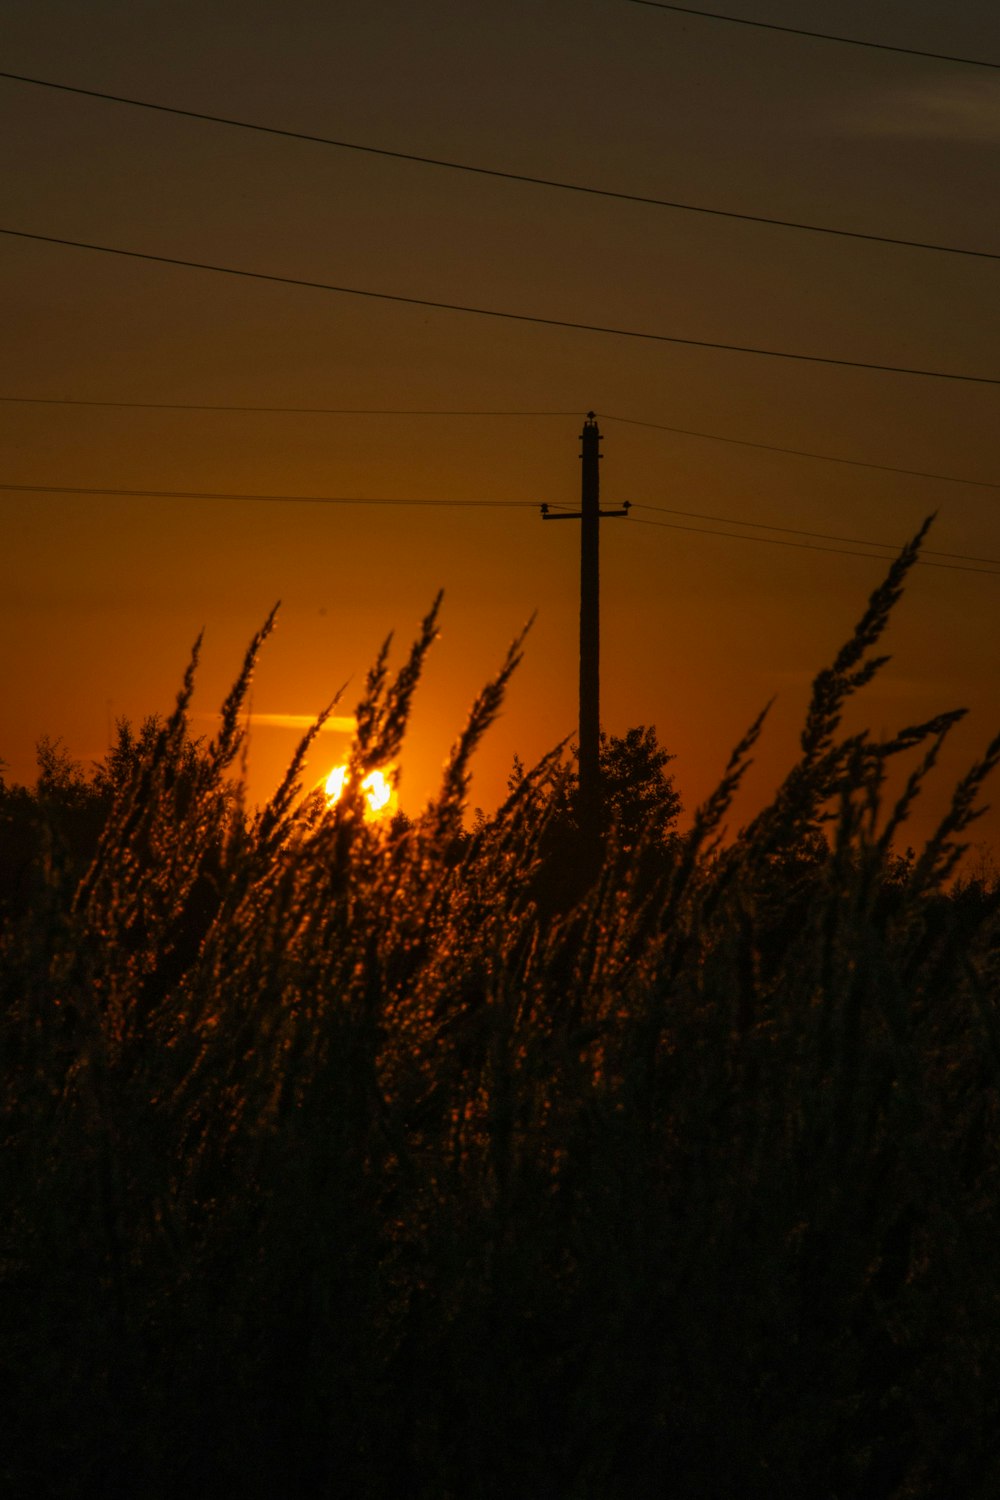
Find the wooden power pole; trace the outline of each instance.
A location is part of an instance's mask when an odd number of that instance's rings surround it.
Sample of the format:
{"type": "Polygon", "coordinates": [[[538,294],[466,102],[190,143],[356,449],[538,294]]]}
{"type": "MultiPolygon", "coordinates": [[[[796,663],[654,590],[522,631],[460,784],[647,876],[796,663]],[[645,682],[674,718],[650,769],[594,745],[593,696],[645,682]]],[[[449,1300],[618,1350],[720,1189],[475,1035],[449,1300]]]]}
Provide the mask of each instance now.
{"type": "Polygon", "coordinates": [[[628,501],[619,510],[601,511],[599,469],[601,436],[594,413],[589,411],[581,435],[581,508],[579,512],[551,512],[546,504],[542,506],[542,518],[547,521],[580,520],[581,527],[579,706],[579,779],[578,814],[581,828],[588,842],[596,840],[601,821],[602,799],[600,768],[600,633],[599,526],[601,519],[626,517],[629,509],[628,501]]]}

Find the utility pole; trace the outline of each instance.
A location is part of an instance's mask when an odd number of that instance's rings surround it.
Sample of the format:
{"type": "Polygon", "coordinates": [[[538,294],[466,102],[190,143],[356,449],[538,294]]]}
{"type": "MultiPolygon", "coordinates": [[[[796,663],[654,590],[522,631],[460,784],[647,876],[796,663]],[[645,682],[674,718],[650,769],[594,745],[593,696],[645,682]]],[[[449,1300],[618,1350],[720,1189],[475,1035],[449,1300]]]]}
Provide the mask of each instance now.
{"type": "Polygon", "coordinates": [[[579,512],[551,512],[545,503],[541,508],[543,521],[580,520],[581,527],[579,707],[579,783],[578,814],[581,828],[587,845],[595,845],[600,829],[602,805],[600,766],[600,648],[599,527],[601,519],[625,518],[630,507],[627,501],[619,510],[601,511],[599,470],[601,434],[593,411],[587,414],[581,436],[581,508],[579,512]]]}

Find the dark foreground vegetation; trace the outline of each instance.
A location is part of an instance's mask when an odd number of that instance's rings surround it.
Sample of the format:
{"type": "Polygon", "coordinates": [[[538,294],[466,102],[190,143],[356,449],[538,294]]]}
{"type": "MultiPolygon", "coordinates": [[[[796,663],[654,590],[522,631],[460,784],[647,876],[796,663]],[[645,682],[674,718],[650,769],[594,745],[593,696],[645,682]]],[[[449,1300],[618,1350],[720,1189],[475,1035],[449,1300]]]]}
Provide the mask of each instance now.
{"type": "MultiPolygon", "coordinates": [[[[609,836],[604,866],[569,895],[565,852],[574,836],[555,758],[516,778],[507,805],[464,832],[469,756],[497,710],[518,649],[475,707],[434,801],[415,822],[370,828],[349,796],[332,810],[298,793],[299,758],[268,808],[249,814],[230,780],[256,640],[211,745],[192,744],[185,724],[191,672],[170,720],[121,737],[94,784],[45,747],[39,788],[0,795],[2,1130],[0,1485],[9,1496],[325,1497],[432,1500],[729,1500],[932,1500],[1000,1494],[996,1393],[1000,1387],[1000,955],[995,887],[951,878],[980,783],[1000,754],[996,742],[959,787],[938,836],[910,858],[891,852],[953,714],[876,744],[838,729],[842,703],[874,675],[878,638],[916,548],[908,548],[832,667],[817,678],[797,764],[767,809],[732,843],[717,841],[760,723],[736,750],[720,787],[682,837],[651,817],[656,840],[609,836]],[[913,775],[896,806],[882,796],[887,765],[910,751],[913,775]]],[[[382,656],[369,678],[354,754],[359,770],[395,760],[434,618],[393,680],[382,656]]]]}

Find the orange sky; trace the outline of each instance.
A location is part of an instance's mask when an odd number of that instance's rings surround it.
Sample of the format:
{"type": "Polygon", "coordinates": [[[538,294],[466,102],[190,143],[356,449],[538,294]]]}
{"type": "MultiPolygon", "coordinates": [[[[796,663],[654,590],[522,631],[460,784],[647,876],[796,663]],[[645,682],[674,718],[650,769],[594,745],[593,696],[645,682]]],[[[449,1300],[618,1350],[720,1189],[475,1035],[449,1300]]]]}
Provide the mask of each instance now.
{"type": "MultiPolygon", "coordinates": [[[[3,237],[4,396],[235,405],[560,411],[565,417],[394,417],[145,410],[0,402],[0,484],[576,503],[581,417],[595,408],[604,434],[603,501],[634,503],[633,520],[603,528],[603,722],[611,732],[655,722],[689,810],[711,789],[734,742],[767,699],[778,699],[741,811],[751,812],[791,762],[810,680],[846,636],[883,570],[877,560],[632,524],[685,519],[637,509],[643,504],[899,544],[935,509],[934,548],[984,558],[1000,557],[999,490],[838,465],[626,424],[619,417],[997,484],[997,387],[815,365],[494,320],[230,278],[3,237]]],[[[1000,252],[995,188],[1000,154],[1000,75],[686,18],[617,0],[491,4],[119,4],[10,0],[4,15],[4,68],[37,77],[404,151],[747,212],[1000,252]]],[[[6,227],[374,290],[713,341],[1000,377],[997,262],[850,241],[527,187],[199,123],[0,80],[3,136],[9,147],[6,227]]],[[[529,762],[576,726],[577,531],[542,525],[534,509],[401,508],[32,494],[1,490],[0,751],[10,779],[30,779],[36,738],[56,734],[84,762],[102,755],[113,718],[169,710],[194,635],[207,631],[196,709],[210,715],[236,672],[246,641],[278,597],[284,604],[253,689],[260,714],[313,714],[347,680],[346,714],[388,629],[404,647],[439,586],[445,589],[443,630],[418,701],[400,789],[404,808],[425,798],[474,694],[530,613],[538,617],[505,713],[480,761],[473,800],[495,804],[515,752],[529,762]]],[[[923,566],[915,571],[888,642],[894,660],[856,712],[877,736],[956,704],[970,707],[913,833],[926,833],[949,786],[1000,725],[996,575],[923,566]]],[[[767,19],[967,56],[1000,58],[1000,20],[989,5],[771,3],[767,19]]],[[[300,731],[259,724],[251,746],[252,794],[267,795],[300,731]]],[[[345,741],[328,734],[311,768],[319,778],[345,741]]]]}

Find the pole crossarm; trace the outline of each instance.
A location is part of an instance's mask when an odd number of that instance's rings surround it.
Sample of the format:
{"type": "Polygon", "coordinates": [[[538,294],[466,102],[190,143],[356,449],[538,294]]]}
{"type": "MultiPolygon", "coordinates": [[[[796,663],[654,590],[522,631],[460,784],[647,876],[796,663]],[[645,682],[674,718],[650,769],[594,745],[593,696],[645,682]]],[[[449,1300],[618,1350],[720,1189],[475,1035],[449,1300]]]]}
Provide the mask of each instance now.
{"type": "MultiPolygon", "coordinates": [[[[548,521],[571,520],[583,520],[583,512],[563,512],[551,513],[547,503],[542,503],[540,507],[542,519],[548,521]]],[[[627,518],[632,503],[626,500],[618,510],[601,510],[597,512],[599,519],[627,518]]]]}

